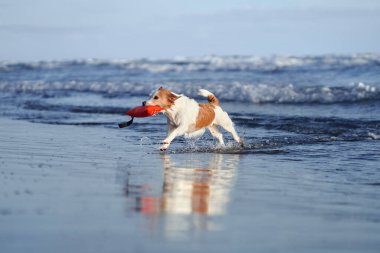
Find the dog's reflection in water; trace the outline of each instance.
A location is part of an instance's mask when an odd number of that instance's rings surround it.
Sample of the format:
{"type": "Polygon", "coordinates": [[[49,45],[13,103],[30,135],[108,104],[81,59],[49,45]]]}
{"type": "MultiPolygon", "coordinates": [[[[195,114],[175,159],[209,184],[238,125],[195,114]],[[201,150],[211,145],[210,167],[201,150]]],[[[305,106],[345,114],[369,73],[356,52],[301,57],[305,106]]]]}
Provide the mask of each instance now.
{"type": "Polygon", "coordinates": [[[211,224],[209,217],[221,215],[225,213],[239,160],[239,155],[233,154],[211,154],[198,155],[189,159],[188,155],[169,155],[163,154],[161,158],[164,170],[161,182],[161,187],[157,187],[157,182],[138,184],[132,184],[133,178],[129,178],[125,188],[125,192],[129,200],[133,199],[133,205],[132,209],[154,219],[163,225],[167,231],[168,226],[173,230],[187,230],[196,227],[200,227],[206,229],[217,229],[216,224],[211,224]]]}

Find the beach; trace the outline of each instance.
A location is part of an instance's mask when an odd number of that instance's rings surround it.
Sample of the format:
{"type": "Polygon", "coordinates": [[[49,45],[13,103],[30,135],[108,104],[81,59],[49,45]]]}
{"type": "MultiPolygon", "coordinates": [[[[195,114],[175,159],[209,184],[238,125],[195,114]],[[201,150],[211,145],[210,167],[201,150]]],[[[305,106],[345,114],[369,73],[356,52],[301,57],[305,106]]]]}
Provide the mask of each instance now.
{"type": "Polygon", "coordinates": [[[380,247],[380,152],[380,85],[379,56],[375,54],[294,57],[212,56],[158,60],[80,60],[24,63],[0,62],[0,252],[244,252],[377,252],[380,247]],[[244,142],[244,148],[236,144],[228,133],[223,132],[226,146],[220,147],[208,132],[198,139],[176,138],[166,152],[159,151],[160,144],[166,135],[166,118],[161,114],[146,118],[136,118],[131,126],[119,130],[118,123],[129,120],[123,113],[139,104],[161,85],[192,98],[200,102],[207,102],[196,95],[199,88],[208,89],[219,98],[223,109],[228,112],[244,142]]]}
{"type": "Polygon", "coordinates": [[[290,154],[284,153],[241,154],[203,153],[162,154],[144,141],[136,141],[118,129],[110,129],[76,126],[56,126],[5,119],[1,119],[1,174],[0,243],[2,252],[190,252],[230,252],[235,250],[269,252],[359,252],[376,252],[379,247],[379,200],[378,183],[369,184],[361,183],[364,177],[378,173],[377,169],[371,169],[377,161],[360,162],[360,157],[376,153],[379,160],[377,143],[368,143],[367,149],[359,152],[352,147],[353,143],[346,143],[344,151],[322,145],[313,147],[308,158],[298,157],[296,150],[290,154]],[[313,157],[326,156],[334,159],[321,163],[315,163],[313,157]],[[354,166],[358,168],[352,172],[346,168],[354,166]]]}

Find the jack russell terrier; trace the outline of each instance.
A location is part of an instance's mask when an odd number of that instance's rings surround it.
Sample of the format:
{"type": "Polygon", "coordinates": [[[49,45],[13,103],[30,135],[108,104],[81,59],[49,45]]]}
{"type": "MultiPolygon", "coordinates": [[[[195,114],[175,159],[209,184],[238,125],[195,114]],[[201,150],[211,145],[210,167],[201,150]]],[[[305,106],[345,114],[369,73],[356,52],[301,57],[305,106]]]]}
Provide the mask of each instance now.
{"type": "Polygon", "coordinates": [[[193,137],[202,135],[205,131],[206,127],[210,131],[211,135],[219,141],[220,145],[224,145],[223,136],[219,131],[217,126],[220,126],[232,134],[234,140],[242,145],[241,139],[235,131],[233,122],[225,111],[220,107],[220,103],[216,96],[207,90],[201,89],[199,91],[199,95],[207,98],[208,103],[197,103],[194,99],[181,95],[175,93],[162,87],[155,91],[149,100],[143,102],[143,105],[155,105],[164,108],[163,112],[167,118],[168,126],[168,136],[163,140],[163,144],[160,148],[161,151],[165,151],[169,146],[173,139],[179,136],[193,137]]]}

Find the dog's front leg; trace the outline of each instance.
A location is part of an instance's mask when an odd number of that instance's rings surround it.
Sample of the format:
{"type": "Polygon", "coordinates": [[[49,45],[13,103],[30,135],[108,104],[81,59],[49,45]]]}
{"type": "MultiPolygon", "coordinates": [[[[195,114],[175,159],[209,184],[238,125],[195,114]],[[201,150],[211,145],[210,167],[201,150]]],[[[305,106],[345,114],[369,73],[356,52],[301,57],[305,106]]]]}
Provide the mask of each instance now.
{"type": "Polygon", "coordinates": [[[165,151],[167,149],[174,138],[185,133],[185,128],[181,126],[175,127],[173,126],[169,126],[168,131],[168,135],[163,142],[163,144],[160,148],[161,151],[165,151]]]}

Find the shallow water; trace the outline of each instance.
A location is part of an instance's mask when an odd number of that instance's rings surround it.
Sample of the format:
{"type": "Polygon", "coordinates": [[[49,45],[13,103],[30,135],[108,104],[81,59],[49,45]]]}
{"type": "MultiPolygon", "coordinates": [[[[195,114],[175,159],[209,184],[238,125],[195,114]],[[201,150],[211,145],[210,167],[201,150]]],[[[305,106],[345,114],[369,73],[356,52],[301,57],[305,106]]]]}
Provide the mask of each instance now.
{"type": "Polygon", "coordinates": [[[229,252],[235,250],[251,251],[328,252],[376,252],[379,246],[380,216],[378,169],[379,154],[377,142],[364,140],[359,150],[355,142],[321,143],[289,146],[285,149],[268,147],[252,152],[242,152],[232,147],[224,151],[215,147],[199,150],[190,143],[180,148],[183,152],[163,154],[155,150],[147,136],[139,140],[116,129],[76,126],[59,126],[17,121],[2,120],[0,126],[1,133],[1,215],[0,244],[3,252],[63,252],[72,251],[91,252],[95,251],[114,252],[189,252],[195,250],[202,252],[229,252]]]}
{"type": "Polygon", "coordinates": [[[0,252],[99,252],[188,252],[196,250],[203,252],[257,251],[262,252],[377,252],[380,247],[380,170],[380,85],[380,59],[378,55],[365,54],[350,56],[277,57],[268,58],[248,57],[210,57],[160,60],[110,61],[80,61],[0,64],[0,252]],[[165,137],[166,121],[162,115],[136,120],[129,128],[117,129],[117,123],[129,119],[121,114],[127,109],[140,104],[154,88],[163,83],[178,92],[194,96],[198,87],[208,88],[221,99],[223,108],[228,111],[245,143],[244,148],[235,144],[226,132],[227,146],[220,148],[208,133],[196,140],[177,138],[165,154],[158,151],[160,141],[165,137]]]}

